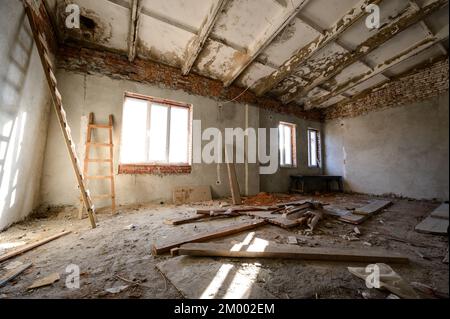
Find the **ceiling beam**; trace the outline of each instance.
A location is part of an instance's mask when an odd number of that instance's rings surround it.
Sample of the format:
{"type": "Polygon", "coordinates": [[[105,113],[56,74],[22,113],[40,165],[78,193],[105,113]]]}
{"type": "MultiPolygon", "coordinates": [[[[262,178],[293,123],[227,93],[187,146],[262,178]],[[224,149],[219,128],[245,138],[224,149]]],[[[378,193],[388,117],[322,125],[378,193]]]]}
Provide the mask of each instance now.
{"type": "Polygon", "coordinates": [[[373,70],[364,73],[360,75],[356,76],[341,84],[336,84],[330,88],[330,93],[317,99],[307,102],[309,108],[320,106],[328,100],[347,91],[352,88],[389,69],[408,59],[413,57],[434,45],[438,44],[445,39],[448,39],[449,31],[448,25],[436,35],[423,40],[419,42],[395,56],[373,68],[373,70]]]}
{"type": "Polygon", "coordinates": [[[287,2],[286,7],[281,14],[272,21],[269,22],[270,26],[265,30],[262,36],[247,49],[245,53],[241,53],[234,61],[234,63],[230,70],[226,75],[224,81],[224,86],[227,87],[231,85],[239,76],[272,42],[279,33],[283,31],[288,24],[294,19],[303,7],[307,4],[309,0],[292,0],[287,2]]]}
{"type": "Polygon", "coordinates": [[[195,37],[190,43],[187,48],[185,56],[185,62],[182,67],[182,71],[183,75],[188,75],[192,67],[197,59],[217,20],[222,10],[229,0],[216,0],[211,7],[207,16],[203,22],[199,32],[195,37]]]}
{"type": "MultiPolygon", "coordinates": [[[[313,89],[339,74],[346,68],[358,61],[369,53],[378,48],[396,35],[404,31],[413,25],[420,22],[426,17],[447,5],[449,0],[435,0],[423,8],[418,9],[414,6],[410,6],[394,19],[380,28],[376,34],[365,41],[354,50],[344,55],[340,55],[334,60],[329,62],[329,66],[321,67],[324,71],[315,78],[304,88],[298,88],[295,92],[293,88],[281,98],[284,104],[292,101],[306,96],[313,89]]],[[[427,33],[431,37],[434,35],[428,29],[427,33]]]]}
{"type": "Polygon", "coordinates": [[[254,88],[255,93],[260,96],[268,92],[285,78],[294,73],[297,68],[304,63],[314,55],[321,49],[336,39],[352,25],[366,14],[366,9],[369,4],[379,4],[382,0],[361,0],[355,7],[350,10],[328,30],[324,34],[320,35],[306,46],[300,49],[291,57],[277,70],[270,75],[259,80],[254,88]]]}
{"type": "Polygon", "coordinates": [[[131,6],[130,25],[128,39],[128,58],[131,63],[136,57],[136,48],[138,40],[139,29],[141,12],[142,8],[141,4],[141,0],[132,0],[131,6]]]}

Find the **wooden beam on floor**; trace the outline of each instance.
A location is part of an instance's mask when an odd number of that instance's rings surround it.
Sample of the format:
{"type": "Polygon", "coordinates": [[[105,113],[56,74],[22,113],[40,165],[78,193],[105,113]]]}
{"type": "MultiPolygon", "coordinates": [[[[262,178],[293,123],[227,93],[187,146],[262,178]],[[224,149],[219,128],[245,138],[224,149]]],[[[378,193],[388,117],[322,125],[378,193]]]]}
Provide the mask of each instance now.
{"type": "Polygon", "coordinates": [[[45,244],[49,242],[71,233],[71,231],[66,231],[61,233],[47,238],[21,247],[16,250],[12,251],[1,256],[0,257],[0,263],[4,261],[12,258],[22,254],[33,249],[37,247],[45,244]]]}
{"type": "Polygon", "coordinates": [[[177,251],[178,255],[184,255],[202,257],[221,257],[244,258],[267,258],[290,259],[328,261],[375,263],[408,263],[409,259],[402,255],[380,250],[370,249],[350,249],[328,248],[308,248],[289,245],[282,245],[269,243],[268,245],[263,245],[259,243],[243,246],[231,244],[199,243],[190,243],[181,246],[177,251]]]}
{"type": "Polygon", "coordinates": [[[253,220],[238,224],[229,226],[222,228],[199,234],[191,236],[187,236],[183,239],[172,242],[165,244],[157,244],[153,245],[152,250],[153,255],[158,255],[170,252],[172,248],[176,248],[184,244],[189,243],[196,242],[200,242],[223,237],[239,233],[248,230],[256,228],[267,224],[267,222],[263,220],[253,220]]]}

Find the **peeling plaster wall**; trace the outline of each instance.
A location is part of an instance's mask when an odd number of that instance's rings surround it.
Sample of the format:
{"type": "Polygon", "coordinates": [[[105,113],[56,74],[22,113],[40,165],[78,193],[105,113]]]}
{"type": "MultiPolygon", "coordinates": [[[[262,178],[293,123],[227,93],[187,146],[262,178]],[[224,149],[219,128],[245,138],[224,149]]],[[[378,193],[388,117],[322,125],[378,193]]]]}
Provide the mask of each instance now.
{"type": "Polygon", "coordinates": [[[41,174],[48,126],[48,116],[50,108],[49,94],[45,78],[36,48],[33,41],[31,31],[21,3],[17,1],[2,1],[2,9],[0,13],[0,64],[0,231],[14,223],[23,219],[39,205],[39,198],[41,174]]]}
{"type": "MultiPolygon", "coordinates": [[[[126,204],[172,202],[172,192],[174,187],[192,185],[197,186],[210,185],[213,193],[213,197],[225,197],[230,195],[226,165],[193,164],[192,173],[187,175],[167,175],[162,177],[154,175],[117,175],[120,148],[123,96],[126,91],[193,104],[193,120],[202,120],[202,130],[209,127],[218,127],[223,133],[225,128],[239,127],[245,128],[248,121],[248,127],[259,127],[259,108],[242,104],[229,103],[220,109],[217,101],[213,99],[189,94],[180,90],[173,90],[126,80],[119,80],[97,75],[87,75],[59,69],[57,73],[58,84],[62,94],[67,116],[80,157],[84,157],[84,137],[86,129],[86,116],[93,111],[97,123],[107,123],[109,113],[113,114],[115,121],[114,133],[116,185],[117,204],[126,204]]],[[[51,115],[49,131],[49,138],[43,175],[42,202],[49,205],[78,205],[78,194],[76,183],[57,123],[56,117],[51,115]]],[[[259,190],[259,172],[257,164],[249,165],[241,164],[236,166],[238,179],[243,194],[257,194],[259,190]]],[[[104,194],[109,192],[109,187],[103,187],[107,182],[91,183],[91,194],[104,194]]],[[[108,202],[97,202],[97,207],[108,206],[108,202]]],[[[94,150],[91,157],[99,158],[104,155],[96,154],[94,150]]],[[[99,172],[93,164],[91,172],[95,173],[99,172]]]]}
{"type": "Polygon", "coordinates": [[[302,174],[307,175],[315,175],[322,174],[322,168],[308,168],[308,149],[307,130],[310,128],[316,129],[322,132],[322,123],[319,122],[306,120],[266,110],[261,110],[260,115],[260,127],[273,128],[277,128],[280,122],[287,122],[297,125],[296,134],[297,146],[297,168],[279,168],[276,174],[270,175],[261,175],[260,179],[261,187],[261,191],[268,192],[279,192],[277,193],[289,192],[290,179],[290,175],[302,174]]]}
{"type": "Polygon", "coordinates": [[[346,190],[363,193],[376,194],[392,194],[419,199],[430,199],[449,200],[449,96],[448,92],[423,102],[411,103],[398,107],[370,113],[362,116],[345,119],[332,120],[324,124],[325,138],[325,153],[326,173],[344,176],[346,190]]]}

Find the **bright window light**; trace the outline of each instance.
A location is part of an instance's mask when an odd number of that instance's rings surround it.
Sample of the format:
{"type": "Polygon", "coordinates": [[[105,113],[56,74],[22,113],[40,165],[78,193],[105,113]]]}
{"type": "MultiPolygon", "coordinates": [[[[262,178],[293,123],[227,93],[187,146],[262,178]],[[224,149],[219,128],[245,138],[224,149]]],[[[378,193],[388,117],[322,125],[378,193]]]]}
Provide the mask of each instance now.
{"type": "Polygon", "coordinates": [[[318,167],[320,166],[321,152],[320,139],[320,135],[318,131],[313,129],[309,129],[308,132],[308,149],[309,157],[308,155],[309,161],[309,167],[318,167]]]}
{"type": "Polygon", "coordinates": [[[158,99],[127,97],[125,99],[123,114],[121,152],[121,164],[146,164],[177,165],[189,165],[190,135],[191,122],[190,107],[179,106],[179,103],[172,105],[166,101],[158,103],[158,99]]]}
{"type": "Polygon", "coordinates": [[[281,166],[288,167],[292,167],[296,166],[296,145],[295,147],[296,141],[296,127],[294,124],[286,123],[279,123],[279,140],[280,162],[281,166]]]}

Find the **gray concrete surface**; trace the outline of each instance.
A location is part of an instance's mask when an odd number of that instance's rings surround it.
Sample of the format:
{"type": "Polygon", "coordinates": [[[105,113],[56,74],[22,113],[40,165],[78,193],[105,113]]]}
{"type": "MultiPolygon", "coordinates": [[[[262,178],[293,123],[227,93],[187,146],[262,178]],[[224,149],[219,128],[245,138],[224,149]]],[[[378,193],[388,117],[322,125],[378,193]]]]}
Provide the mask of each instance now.
{"type": "Polygon", "coordinates": [[[326,173],[344,176],[346,190],[372,194],[392,194],[419,199],[431,199],[448,200],[449,196],[449,98],[448,93],[444,95],[427,101],[371,113],[363,116],[327,122],[324,127],[325,143],[325,161],[326,173]]]}

